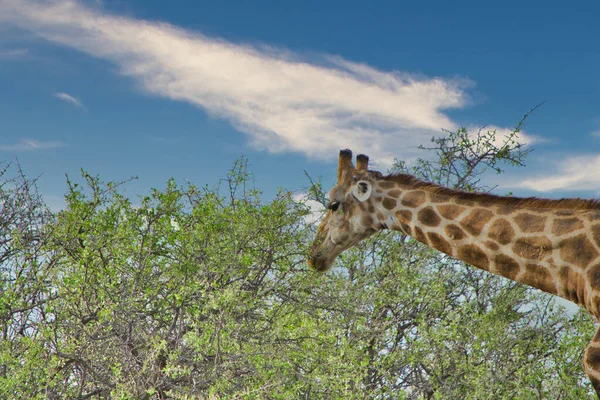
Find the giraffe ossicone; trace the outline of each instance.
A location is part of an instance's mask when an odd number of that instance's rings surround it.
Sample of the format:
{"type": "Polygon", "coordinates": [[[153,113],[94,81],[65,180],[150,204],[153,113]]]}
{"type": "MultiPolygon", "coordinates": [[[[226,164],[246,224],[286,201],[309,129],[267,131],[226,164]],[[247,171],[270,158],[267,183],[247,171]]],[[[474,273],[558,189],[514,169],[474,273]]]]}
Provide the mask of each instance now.
{"type": "MultiPolygon", "coordinates": [[[[318,229],[308,261],[309,266],[319,272],[329,269],[339,254],[380,230],[389,229],[400,231],[431,247],[474,266],[507,278],[570,300],[586,309],[598,319],[600,315],[600,202],[596,200],[570,199],[554,200],[534,198],[506,197],[448,189],[434,184],[421,181],[409,175],[395,174],[387,176],[368,169],[368,157],[360,154],[354,168],[351,150],[341,150],[339,156],[337,185],[331,190],[328,210],[318,229]]],[[[584,367],[600,399],[600,328],[586,349],[583,360],[584,367]]]]}

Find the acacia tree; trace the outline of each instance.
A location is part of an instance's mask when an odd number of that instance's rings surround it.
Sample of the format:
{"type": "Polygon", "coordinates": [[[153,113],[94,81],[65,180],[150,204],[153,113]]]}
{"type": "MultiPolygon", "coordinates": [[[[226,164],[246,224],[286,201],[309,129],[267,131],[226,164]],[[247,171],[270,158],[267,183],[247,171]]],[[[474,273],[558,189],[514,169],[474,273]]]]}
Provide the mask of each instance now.
{"type": "MultiPolygon", "coordinates": [[[[304,220],[308,207],[294,201],[291,193],[284,190],[268,201],[254,187],[244,160],[238,160],[219,185],[198,187],[169,181],[165,187],[131,200],[122,194],[122,185],[106,183],[88,173],[68,182],[65,210],[51,216],[27,179],[4,180],[2,199],[4,224],[0,316],[4,332],[0,346],[0,398],[146,399],[189,398],[274,399],[361,399],[532,398],[581,399],[592,393],[579,362],[593,324],[584,314],[568,315],[551,297],[463,265],[404,236],[390,233],[377,235],[341,256],[336,268],[322,275],[309,271],[304,259],[315,228],[304,220]]],[[[501,165],[502,161],[522,162],[523,152],[513,135],[504,145],[486,146],[492,133],[482,132],[473,136],[462,130],[433,141],[433,157],[418,162],[409,172],[456,187],[477,189],[482,168],[501,165]]]]}
{"type": "Polygon", "coordinates": [[[53,217],[38,192],[35,180],[28,179],[23,173],[18,163],[2,163],[0,174],[0,327],[1,331],[0,348],[0,392],[3,398],[18,397],[24,387],[37,385],[34,371],[45,368],[45,359],[40,357],[41,345],[37,340],[41,333],[37,323],[40,319],[44,308],[56,298],[56,294],[48,285],[48,275],[54,261],[45,248],[48,238],[48,232],[44,231],[44,227],[52,225],[53,217]],[[7,392],[7,386],[13,388],[7,392]]]}
{"type": "MultiPolygon", "coordinates": [[[[219,188],[179,187],[170,180],[164,190],[154,190],[135,206],[119,192],[114,184],[104,184],[96,177],[83,173],[83,184],[70,182],[66,198],[67,206],[47,228],[52,230],[46,247],[52,255],[53,268],[46,278],[55,295],[30,322],[36,333],[25,333],[36,353],[24,356],[41,363],[31,368],[23,364],[13,365],[3,381],[4,394],[22,398],[114,398],[221,397],[228,394],[284,390],[286,382],[277,383],[269,378],[280,347],[289,347],[286,340],[293,342],[296,332],[272,326],[284,295],[291,289],[284,283],[301,262],[306,233],[300,224],[303,209],[284,191],[268,204],[261,204],[256,190],[245,191],[246,170],[238,163],[228,176],[229,192],[221,196],[219,188]]],[[[291,368],[289,361],[280,368],[291,368]]]]}

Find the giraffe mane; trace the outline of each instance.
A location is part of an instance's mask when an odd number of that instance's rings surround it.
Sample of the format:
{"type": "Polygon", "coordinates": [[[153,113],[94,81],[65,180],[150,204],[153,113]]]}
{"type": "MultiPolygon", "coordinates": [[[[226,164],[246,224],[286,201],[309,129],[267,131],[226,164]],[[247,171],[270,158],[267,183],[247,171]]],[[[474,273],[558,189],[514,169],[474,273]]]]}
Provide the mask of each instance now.
{"type": "Polygon", "coordinates": [[[487,193],[470,192],[446,188],[442,186],[432,183],[423,181],[411,175],[398,173],[396,173],[381,177],[383,180],[408,185],[412,187],[419,188],[428,192],[456,198],[467,201],[475,201],[513,207],[519,207],[539,209],[592,210],[600,209],[600,199],[562,198],[564,199],[550,199],[534,197],[524,197],[503,196],[487,193]]]}

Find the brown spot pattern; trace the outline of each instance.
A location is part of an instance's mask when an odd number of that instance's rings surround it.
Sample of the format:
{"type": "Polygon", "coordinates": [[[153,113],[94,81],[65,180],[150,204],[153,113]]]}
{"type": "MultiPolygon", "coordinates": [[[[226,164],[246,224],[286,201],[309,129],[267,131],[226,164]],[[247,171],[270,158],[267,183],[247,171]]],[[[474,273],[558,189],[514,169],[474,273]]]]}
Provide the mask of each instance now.
{"type": "Polygon", "coordinates": [[[452,224],[447,226],[446,225],[445,230],[446,236],[452,240],[460,240],[465,239],[466,235],[462,229],[459,226],[452,224]]]}
{"type": "Polygon", "coordinates": [[[363,216],[361,223],[362,221],[363,226],[367,227],[371,227],[372,226],[374,222],[373,218],[369,215],[367,215],[363,216]]]}
{"type": "Polygon", "coordinates": [[[506,206],[499,206],[496,211],[497,214],[500,215],[508,215],[514,212],[515,210],[515,208],[514,207],[506,206]]]}
{"type": "MultiPolygon", "coordinates": [[[[596,296],[596,295],[592,297],[591,303],[591,307],[593,307],[593,310],[592,308],[588,308],[589,311],[593,313],[594,317],[595,315],[597,319],[599,314],[598,310],[600,303],[600,296],[596,296]]],[[[599,339],[600,341],[600,336],[599,339]]]]}
{"type": "Polygon", "coordinates": [[[422,191],[411,191],[413,192],[409,192],[404,195],[401,201],[402,205],[406,206],[407,207],[414,208],[418,207],[424,203],[426,199],[426,194],[422,191]]]}
{"type": "Polygon", "coordinates": [[[476,236],[480,234],[484,227],[490,220],[494,215],[492,211],[483,208],[479,208],[474,210],[468,215],[461,220],[461,225],[465,230],[471,234],[476,236]]]}
{"type": "Polygon", "coordinates": [[[588,274],[588,278],[593,289],[596,290],[600,290],[600,264],[596,264],[589,269],[588,274]]]}
{"type": "Polygon", "coordinates": [[[386,209],[391,210],[395,208],[397,206],[396,199],[389,197],[385,197],[382,202],[382,204],[386,209]]]}
{"type": "Polygon", "coordinates": [[[378,183],[378,186],[383,189],[390,189],[397,185],[396,184],[395,182],[386,181],[382,181],[378,183]]]}
{"type": "Polygon", "coordinates": [[[559,279],[564,292],[564,297],[578,304],[583,304],[586,296],[585,281],[581,275],[568,267],[563,267],[559,272],[559,279]]]}
{"type": "Polygon", "coordinates": [[[474,245],[466,245],[458,248],[458,258],[474,266],[487,270],[489,270],[489,260],[484,251],[481,250],[478,246],[474,245]]]}
{"type": "Polygon", "coordinates": [[[400,227],[402,231],[406,234],[410,236],[412,236],[412,231],[411,227],[407,224],[402,222],[400,222],[400,227]]]}
{"type": "Polygon", "coordinates": [[[437,206],[437,208],[441,216],[446,219],[450,220],[454,220],[463,213],[466,209],[465,207],[460,206],[452,204],[448,204],[450,205],[441,205],[437,206]]]}
{"type": "Polygon", "coordinates": [[[526,237],[518,239],[515,243],[513,247],[513,252],[517,255],[524,258],[529,259],[534,259],[541,260],[545,254],[551,250],[552,245],[550,241],[544,236],[538,236],[534,237],[526,237]]]}
{"type": "Polygon", "coordinates": [[[581,234],[572,238],[566,239],[559,243],[560,251],[560,255],[563,260],[573,265],[583,268],[587,267],[590,263],[592,261],[598,257],[598,252],[593,245],[587,238],[585,234],[581,234]]]}
{"type": "Polygon", "coordinates": [[[459,197],[460,198],[455,198],[455,203],[460,205],[464,205],[469,207],[473,206],[473,201],[468,199],[464,199],[459,197]]]}
{"type": "Polygon", "coordinates": [[[418,215],[418,219],[422,224],[427,226],[434,227],[438,226],[441,222],[441,218],[437,214],[434,209],[430,206],[429,206],[419,211],[418,215]]]}
{"type": "Polygon", "coordinates": [[[544,231],[545,223],[547,218],[546,216],[536,215],[528,213],[524,213],[518,215],[514,217],[516,223],[522,232],[527,233],[539,233],[544,231]]]}
{"type": "Polygon", "coordinates": [[[500,254],[495,257],[494,262],[496,270],[499,274],[512,280],[515,279],[519,272],[519,266],[517,262],[512,258],[502,254],[500,254]]]}
{"type": "Polygon", "coordinates": [[[412,219],[412,212],[408,210],[398,210],[400,211],[396,211],[395,215],[399,222],[407,224],[411,223],[412,219]]]}
{"type": "Polygon", "coordinates": [[[488,231],[488,237],[494,240],[503,245],[510,243],[513,239],[515,234],[514,230],[511,225],[507,220],[503,219],[498,219],[493,222],[488,231]]]}
{"type": "Polygon", "coordinates": [[[452,247],[449,242],[448,242],[440,235],[434,232],[428,232],[427,235],[430,244],[435,248],[447,254],[452,255],[452,247]]]}
{"type": "Polygon", "coordinates": [[[499,245],[496,242],[492,241],[485,241],[484,243],[486,247],[492,250],[496,251],[499,249],[499,245]]]}
{"type": "Polygon", "coordinates": [[[526,267],[526,271],[523,279],[523,283],[533,287],[538,288],[544,291],[552,294],[556,294],[557,290],[552,276],[548,270],[548,269],[544,267],[537,264],[528,264],[526,267]]]}
{"type": "Polygon", "coordinates": [[[428,241],[426,236],[422,229],[418,227],[415,227],[415,238],[419,241],[423,243],[428,244],[428,241]]]}
{"type": "Polygon", "coordinates": [[[596,245],[600,247],[600,224],[595,224],[597,225],[593,225],[591,229],[592,231],[592,236],[596,244],[596,245]]]}
{"type": "Polygon", "coordinates": [[[445,203],[449,201],[449,197],[447,196],[435,193],[431,193],[429,195],[430,197],[430,201],[433,203],[445,203]]]}
{"type": "Polygon", "coordinates": [[[553,223],[552,229],[552,233],[556,235],[565,235],[570,233],[584,228],[583,222],[574,216],[570,218],[565,218],[555,219],[553,223]]]}
{"type": "MultiPolygon", "coordinates": [[[[591,367],[600,367],[600,348],[592,347],[588,347],[586,350],[585,362],[591,367]]],[[[594,370],[598,370],[598,368],[593,368],[594,370]]]]}
{"type": "Polygon", "coordinates": [[[398,189],[394,189],[390,191],[386,194],[390,197],[397,198],[401,195],[402,191],[398,189]]]}

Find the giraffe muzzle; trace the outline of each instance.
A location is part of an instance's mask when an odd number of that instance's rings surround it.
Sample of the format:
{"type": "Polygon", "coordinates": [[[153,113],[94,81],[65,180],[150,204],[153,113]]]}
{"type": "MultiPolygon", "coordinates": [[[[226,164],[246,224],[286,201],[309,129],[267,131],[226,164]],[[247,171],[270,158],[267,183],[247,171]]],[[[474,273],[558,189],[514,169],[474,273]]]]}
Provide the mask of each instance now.
{"type": "Polygon", "coordinates": [[[323,272],[329,269],[331,263],[328,259],[324,254],[323,251],[316,251],[311,254],[308,258],[307,262],[309,267],[314,270],[319,272],[323,272]]]}

